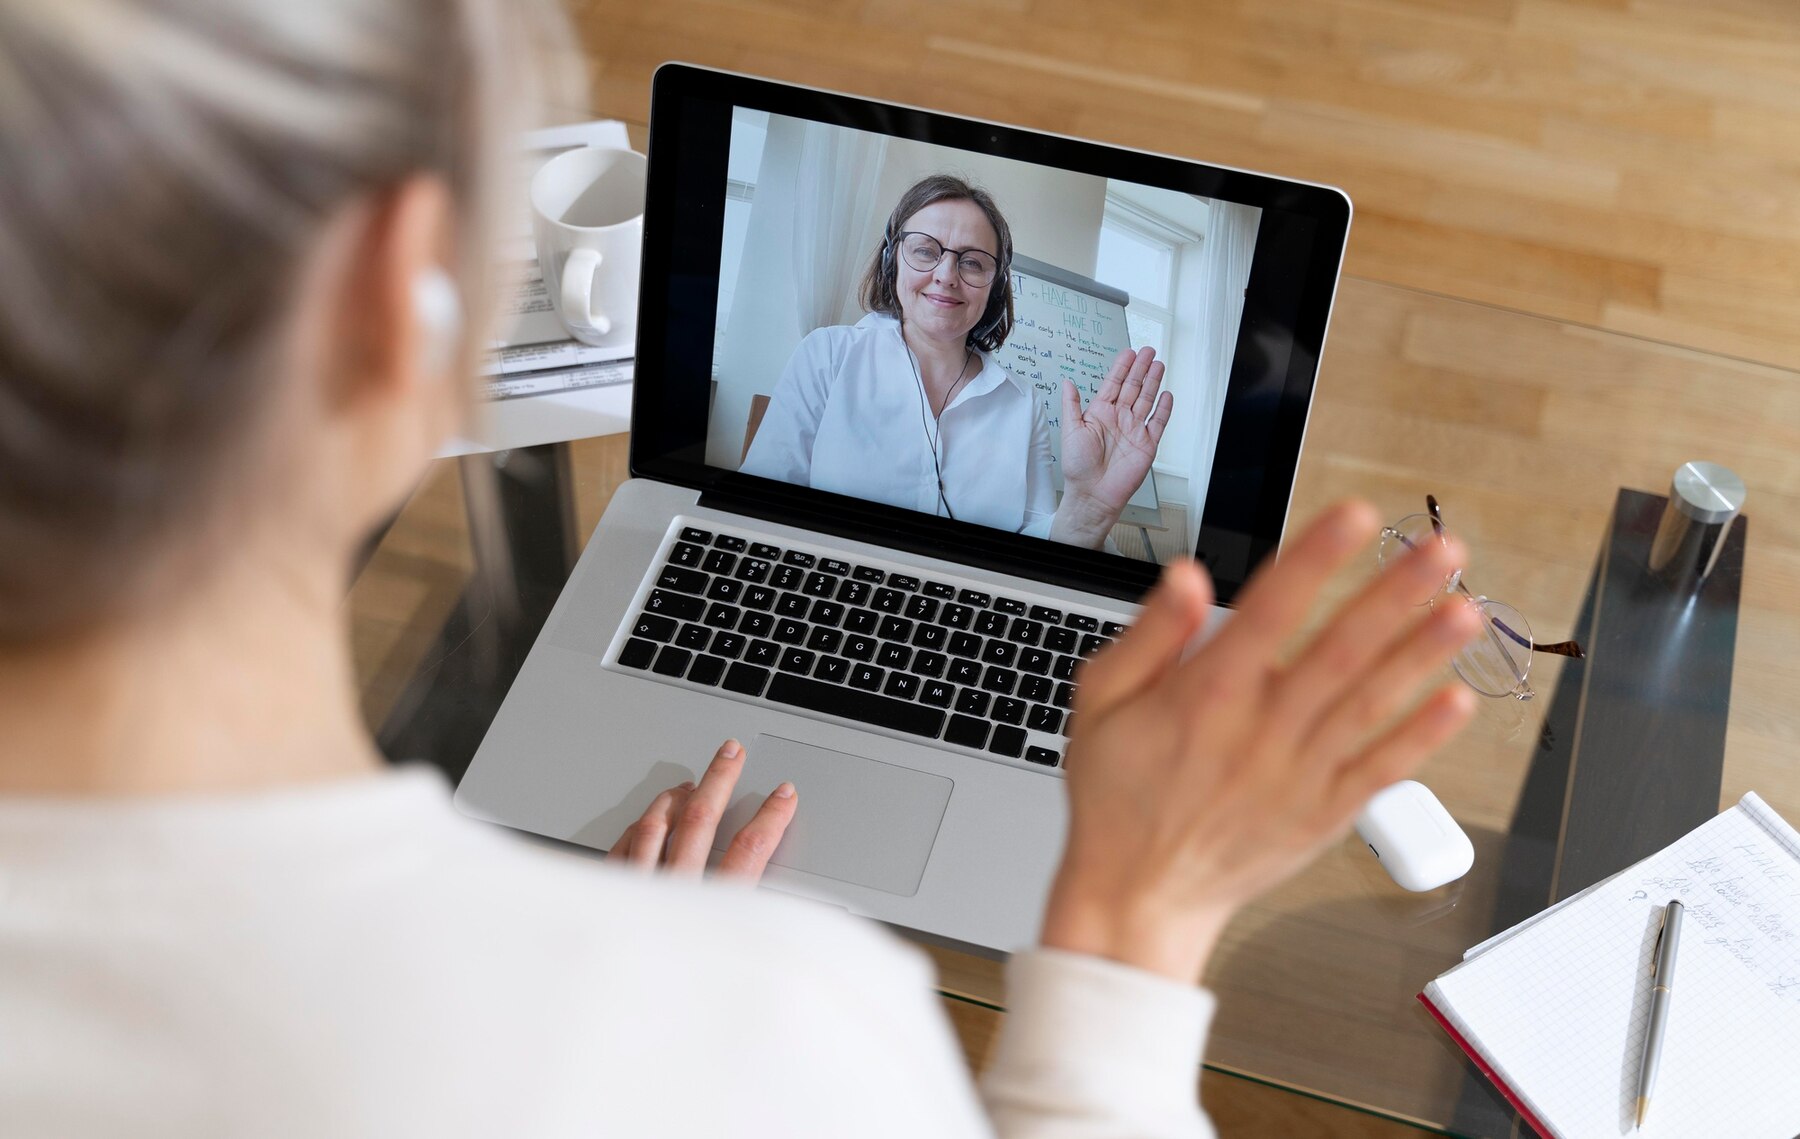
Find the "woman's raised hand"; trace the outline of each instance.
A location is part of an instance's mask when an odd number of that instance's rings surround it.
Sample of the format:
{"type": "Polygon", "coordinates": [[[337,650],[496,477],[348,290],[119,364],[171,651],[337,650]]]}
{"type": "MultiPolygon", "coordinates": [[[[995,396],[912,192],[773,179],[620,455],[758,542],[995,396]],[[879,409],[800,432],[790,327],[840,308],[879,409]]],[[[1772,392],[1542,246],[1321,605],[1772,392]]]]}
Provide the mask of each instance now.
{"type": "Polygon", "coordinates": [[[1462,726],[1473,711],[1473,695],[1459,683],[1446,684],[1409,708],[1433,673],[1480,630],[1476,612],[1462,604],[1423,609],[1416,602],[1461,562],[1458,544],[1429,543],[1377,576],[1292,658],[1282,655],[1328,578],[1373,537],[1379,522],[1367,504],[1346,502],[1314,521],[1244,588],[1232,619],[1197,651],[1188,651],[1210,612],[1211,590],[1204,572],[1192,561],[1171,565],[1130,630],[1081,669],[1067,763],[1070,820],[1067,844],[1046,915],[1043,944],[1111,958],[1190,982],[1197,979],[1222,927],[1242,904],[1296,872],[1345,830],[1374,792],[1405,777],[1462,726]]]}
{"type": "Polygon", "coordinates": [[[1152,348],[1120,351],[1084,412],[1077,387],[1065,379],[1062,385],[1061,436],[1061,467],[1064,484],[1064,504],[1058,516],[1067,510],[1083,531],[1099,529],[1098,540],[1079,543],[1098,546],[1148,472],[1172,412],[1173,395],[1160,391],[1165,369],[1152,348]]]}
{"type": "MultiPolygon", "coordinates": [[[[719,825],[742,770],[745,752],[736,740],[727,740],[717,751],[698,785],[689,782],[659,793],[641,818],[629,826],[607,855],[646,870],[664,870],[674,875],[696,877],[704,873],[719,825]]],[[[792,783],[783,782],[733,838],[717,868],[717,875],[755,883],[760,877],[796,811],[797,799],[792,783]]]]}

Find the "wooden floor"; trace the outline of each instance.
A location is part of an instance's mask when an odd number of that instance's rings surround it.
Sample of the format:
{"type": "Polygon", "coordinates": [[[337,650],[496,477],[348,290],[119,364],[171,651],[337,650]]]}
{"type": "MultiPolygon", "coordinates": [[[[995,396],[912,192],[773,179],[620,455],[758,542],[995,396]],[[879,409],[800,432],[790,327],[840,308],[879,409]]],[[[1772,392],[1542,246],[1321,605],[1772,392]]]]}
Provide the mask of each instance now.
{"type": "MultiPolygon", "coordinates": [[[[641,124],[648,116],[649,75],[661,60],[680,59],[1332,183],[1356,201],[1348,273],[1787,367],[1800,367],[1800,2],[1789,0],[887,0],[572,0],[591,67],[594,112],[641,124]]],[[[414,509],[443,519],[449,553],[384,547],[352,598],[364,668],[417,652],[461,576],[455,479],[431,480],[414,509]]],[[[1305,472],[1355,460],[1355,448],[1399,383],[1464,375],[1453,368],[1358,363],[1363,341],[1389,334],[1377,326],[1347,339],[1335,328],[1331,399],[1321,398],[1305,472]]],[[[1210,1072],[1203,1094],[1224,1135],[1396,1137],[1409,1129],[1210,1072]]],[[[1767,372],[1734,388],[1730,368],[1703,370],[1752,453],[1770,452],[1755,486],[1785,506],[1800,492],[1792,464],[1774,457],[1793,441],[1799,393],[1774,391],[1767,372]]],[[[1760,557],[1791,567],[1758,582],[1800,581],[1800,530],[1766,513],[1760,557]]],[[[1509,380],[1536,400],[1508,430],[1535,438],[1553,399],[1571,399],[1553,370],[1509,380]]],[[[946,1000],[973,1068],[985,1062],[998,1014],[978,1005],[946,1000]]],[[[1495,408],[1484,378],[1419,403],[1417,415],[1453,425],[1473,407],[1495,408]]],[[[1617,481],[1654,488],[1671,461],[1658,451],[1637,468],[1603,471],[1606,494],[1617,481]]],[[[579,445],[594,463],[621,464],[623,436],[579,445]]],[[[1487,504],[1495,535],[1519,529],[1501,505],[1487,504]]],[[[370,718],[378,721],[393,692],[366,688],[370,718]]],[[[1680,354],[1671,354],[1661,388],[1682,383],[1680,354]]],[[[599,501],[581,505],[584,528],[598,516],[599,501]]],[[[1380,311],[1407,309],[1403,298],[1387,297],[1380,311]]],[[[1504,342],[1460,351],[1506,351],[1504,342]]]]}
{"type": "Polygon", "coordinates": [[[1356,202],[1348,273],[1768,362],[1800,367],[1800,4],[1788,0],[1052,0],[577,0],[575,7],[591,61],[596,107],[616,116],[645,120],[651,71],[661,60],[680,59],[1336,184],[1356,202]]]}

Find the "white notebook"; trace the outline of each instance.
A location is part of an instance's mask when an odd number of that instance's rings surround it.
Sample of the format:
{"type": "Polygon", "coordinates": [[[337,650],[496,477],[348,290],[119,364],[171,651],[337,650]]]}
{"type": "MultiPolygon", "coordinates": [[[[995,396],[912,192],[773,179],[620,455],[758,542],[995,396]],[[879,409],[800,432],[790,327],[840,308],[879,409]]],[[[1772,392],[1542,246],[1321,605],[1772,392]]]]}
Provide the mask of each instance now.
{"type": "Polygon", "coordinates": [[[1559,1139],[1726,1136],[1736,1139],[1791,1139],[1800,1134],[1800,835],[1752,792],[1736,805],[1663,850],[1470,950],[1464,961],[1429,985],[1420,998],[1535,1128],[1559,1139]],[[1683,901],[1685,914],[1660,1071],[1645,1126],[1634,1131],[1637,1080],[1650,999],[1652,956],[1662,910],[1670,898],[1683,901]]]}

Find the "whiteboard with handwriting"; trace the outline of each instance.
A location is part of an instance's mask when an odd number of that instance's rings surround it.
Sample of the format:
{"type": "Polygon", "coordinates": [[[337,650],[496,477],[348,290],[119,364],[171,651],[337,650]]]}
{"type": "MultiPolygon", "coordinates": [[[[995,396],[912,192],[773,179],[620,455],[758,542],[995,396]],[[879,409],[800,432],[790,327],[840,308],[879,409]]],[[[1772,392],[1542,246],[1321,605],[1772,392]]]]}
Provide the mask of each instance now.
{"type": "MultiPolygon", "coordinates": [[[[1061,382],[1065,378],[1077,383],[1084,407],[1094,398],[1113,358],[1130,344],[1125,311],[1129,295],[1087,277],[1017,254],[1011,266],[1016,322],[1007,342],[993,355],[1011,374],[1035,392],[1047,411],[1051,427],[1052,447],[1058,463],[1056,483],[1060,495],[1061,382]]],[[[1129,503],[1150,513],[1142,519],[1155,526],[1159,520],[1153,475],[1148,475],[1129,503]]]]}

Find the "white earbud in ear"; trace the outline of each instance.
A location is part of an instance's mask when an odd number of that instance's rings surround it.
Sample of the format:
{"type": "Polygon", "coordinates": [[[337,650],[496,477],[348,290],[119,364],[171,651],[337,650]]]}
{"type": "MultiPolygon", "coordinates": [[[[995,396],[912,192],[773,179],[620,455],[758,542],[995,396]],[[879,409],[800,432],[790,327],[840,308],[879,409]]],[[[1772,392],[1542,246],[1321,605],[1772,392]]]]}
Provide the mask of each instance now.
{"type": "Polygon", "coordinates": [[[461,335],[463,315],[461,300],[455,284],[445,270],[434,266],[419,273],[412,282],[412,297],[415,315],[424,333],[423,366],[426,374],[435,377],[443,374],[451,364],[461,335]]]}

